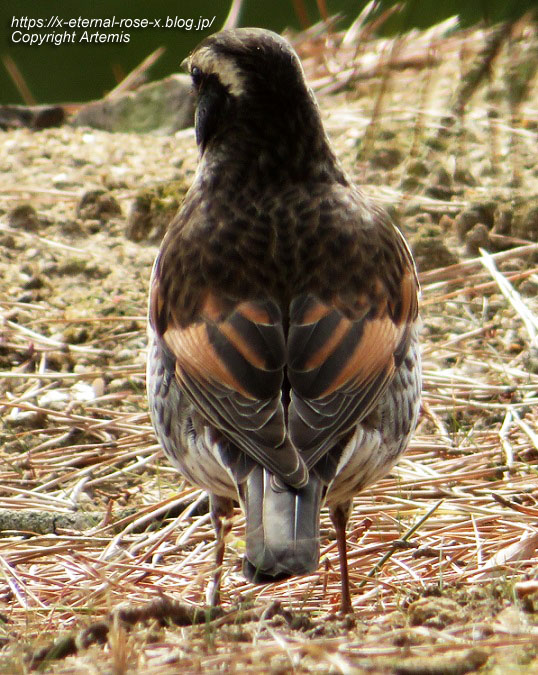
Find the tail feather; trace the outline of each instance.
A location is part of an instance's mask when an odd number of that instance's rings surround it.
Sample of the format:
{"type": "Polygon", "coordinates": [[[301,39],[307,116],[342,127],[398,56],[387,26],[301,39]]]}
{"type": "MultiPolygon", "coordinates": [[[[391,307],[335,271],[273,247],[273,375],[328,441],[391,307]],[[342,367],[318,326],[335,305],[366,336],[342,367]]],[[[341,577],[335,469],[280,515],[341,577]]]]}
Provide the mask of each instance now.
{"type": "Polygon", "coordinates": [[[246,555],[243,565],[243,572],[248,579],[257,583],[267,583],[298,575],[307,574],[317,569],[319,561],[319,517],[322,487],[320,480],[315,476],[311,476],[305,487],[298,489],[291,488],[276,480],[270,472],[257,465],[242,486],[241,493],[246,515],[246,555]]]}

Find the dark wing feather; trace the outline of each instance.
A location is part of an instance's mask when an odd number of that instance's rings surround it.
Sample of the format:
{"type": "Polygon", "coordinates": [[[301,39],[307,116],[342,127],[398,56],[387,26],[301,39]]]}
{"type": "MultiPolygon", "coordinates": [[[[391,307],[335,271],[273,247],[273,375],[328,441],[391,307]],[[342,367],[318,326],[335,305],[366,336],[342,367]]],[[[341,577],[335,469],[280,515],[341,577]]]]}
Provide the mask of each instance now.
{"type": "Polygon", "coordinates": [[[368,295],[364,293],[350,301],[337,298],[332,302],[323,301],[313,295],[302,295],[291,304],[288,340],[288,376],[291,388],[291,398],[288,421],[290,439],[310,468],[315,465],[332,446],[358,422],[365,419],[372,411],[408,350],[410,328],[416,319],[418,290],[414,269],[411,262],[403,275],[396,297],[383,289],[382,282],[371,284],[377,291],[368,295]]]}
{"type": "MultiPolygon", "coordinates": [[[[161,337],[175,358],[176,377],[180,386],[203,417],[250,457],[294,487],[300,487],[307,481],[307,471],[303,461],[287,437],[284,412],[281,397],[286,351],[280,309],[271,301],[248,301],[239,303],[231,308],[209,293],[195,320],[183,327],[170,315],[161,337]]],[[[165,303],[152,299],[151,307],[162,308],[165,303]]],[[[157,282],[153,293],[159,293],[157,282]]],[[[154,325],[160,324],[156,316],[154,325]]]]}

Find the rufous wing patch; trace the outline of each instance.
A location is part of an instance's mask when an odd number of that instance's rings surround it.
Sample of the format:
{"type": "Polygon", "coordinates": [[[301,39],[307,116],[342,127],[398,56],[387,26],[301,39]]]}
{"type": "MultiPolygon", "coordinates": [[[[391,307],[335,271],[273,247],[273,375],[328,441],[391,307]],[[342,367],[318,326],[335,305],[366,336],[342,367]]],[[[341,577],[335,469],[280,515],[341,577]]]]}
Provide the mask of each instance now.
{"type": "Polygon", "coordinates": [[[304,462],[288,439],[281,394],[286,354],[281,314],[277,306],[270,301],[232,303],[227,299],[221,301],[217,295],[208,293],[200,304],[200,310],[194,320],[185,326],[180,326],[171,318],[162,338],[175,360],[176,378],[181,390],[190,400],[201,415],[247,455],[267,468],[289,484],[298,487],[304,484],[308,476],[304,462]]]}
{"type": "Polygon", "coordinates": [[[217,353],[214,346],[209,342],[206,323],[196,323],[184,328],[172,327],[165,331],[163,337],[164,341],[176,358],[176,374],[181,383],[183,379],[183,373],[187,373],[193,378],[199,381],[216,382],[221,386],[249,398],[249,394],[232,374],[224,361],[217,353]]]}
{"type": "Polygon", "coordinates": [[[404,277],[399,298],[392,303],[381,285],[373,286],[368,304],[364,292],[358,299],[337,297],[330,301],[324,301],[312,295],[296,299],[291,308],[288,341],[288,377],[291,387],[291,401],[288,419],[290,437],[309,466],[313,466],[334,443],[370,413],[385,390],[395,371],[396,361],[407,348],[410,325],[414,322],[417,290],[412,277],[404,277]]]}

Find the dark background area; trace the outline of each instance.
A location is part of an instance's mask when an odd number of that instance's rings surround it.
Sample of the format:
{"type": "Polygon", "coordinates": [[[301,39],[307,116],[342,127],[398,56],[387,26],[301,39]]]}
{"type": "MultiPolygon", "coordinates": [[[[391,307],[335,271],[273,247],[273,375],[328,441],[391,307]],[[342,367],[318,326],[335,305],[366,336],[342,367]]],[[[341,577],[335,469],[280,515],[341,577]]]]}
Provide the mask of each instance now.
{"type": "MultiPolygon", "coordinates": [[[[109,0],[105,3],[85,0],[0,0],[0,57],[10,57],[17,66],[37,103],[85,101],[100,98],[159,46],[166,46],[166,52],[151,69],[151,79],[157,79],[178,70],[180,62],[204,36],[222,28],[232,0],[131,0],[128,4],[123,0],[109,0]],[[215,18],[210,29],[204,31],[157,28],[122,29],[131,37],[128,43],[74,44],[31,46],[12,42],[12,17],[47,18],[55,15],[67,19],[79,17],[90,18],[122,17],[131,18],[162,18],[163,24],[167,16],[186,19],[215,18]]],[[[413,27],[426,27],[457,14],[463,27],[479,23],[491,24],[537,7],[537,0],[410,0],[383,27],[384,34],[404,32],[413,27]]],[[[280,32],[287,27],[299,29],[301,24],[294,10],[294,1],[264,2],[257,0],[244,0],[239,24],[267,27],[280,32]]],[[[340,15],[339,29],[348,26],[366,5],[366,0],[326,0],[328,13],[340,15]]],[[[0,62],[0,103],[23,103],[20,94],[8,75],[2,58],[0,62]]],[[[320,21],[320,14],[315,0],[303,0],[310,23],[320,21]]],[[[394,4],[393,0],[379,1],[377,11],[381,12],[394,4]]],[[[38,35],[63,29],[33,29],[38,35]]],[[[122,33],[121,29],[102,29],[102,33],[122,33]]],[[[84,29],[78,27],[76,35],[81,36],[84,29]]]]}

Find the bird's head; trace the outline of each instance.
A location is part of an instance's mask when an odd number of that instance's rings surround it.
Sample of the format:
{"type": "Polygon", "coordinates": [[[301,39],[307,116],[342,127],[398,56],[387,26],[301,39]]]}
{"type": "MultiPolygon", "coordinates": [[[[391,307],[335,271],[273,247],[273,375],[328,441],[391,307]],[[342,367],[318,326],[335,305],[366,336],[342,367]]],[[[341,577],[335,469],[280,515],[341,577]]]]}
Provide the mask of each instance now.
{"type": "Polygon", "coordinates": [[[255,28],[241,28],[219,32],[206,38],[183,63],[191,75],[197,98],[195,124],[197,141],[203,153],[210,143],[214,147],[221,143],[249,145],[255,153],[271,147],[278,156],[289,152],[296,146],[297,140],[310,141],[309,136],[319,135],[324,136],[317,106],[313,94],[307,85],[299,58],[289,43],[277,34],[267,30],[255,28]]]}

